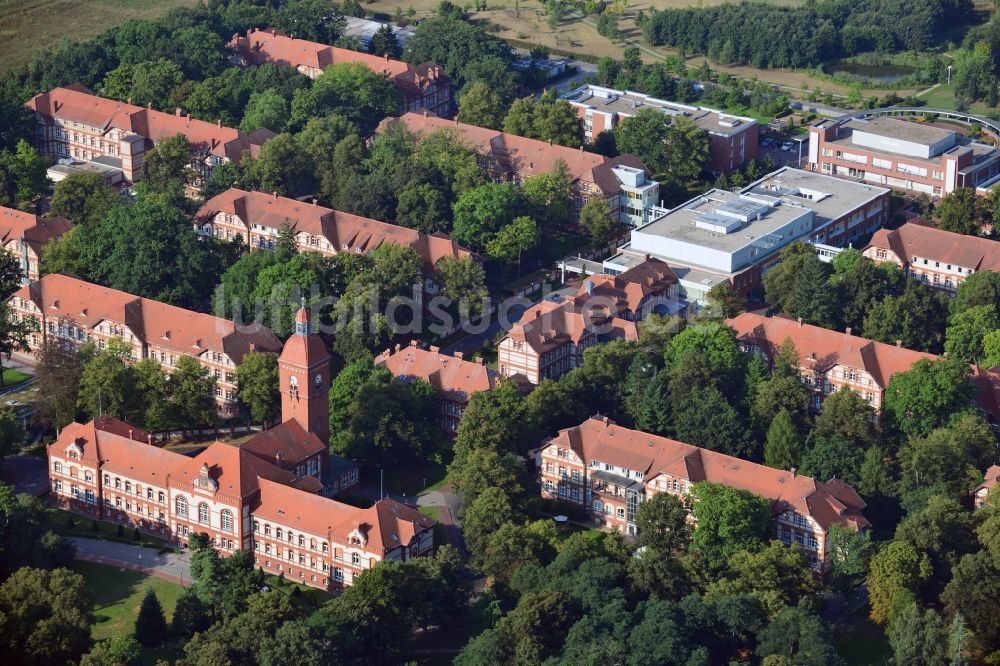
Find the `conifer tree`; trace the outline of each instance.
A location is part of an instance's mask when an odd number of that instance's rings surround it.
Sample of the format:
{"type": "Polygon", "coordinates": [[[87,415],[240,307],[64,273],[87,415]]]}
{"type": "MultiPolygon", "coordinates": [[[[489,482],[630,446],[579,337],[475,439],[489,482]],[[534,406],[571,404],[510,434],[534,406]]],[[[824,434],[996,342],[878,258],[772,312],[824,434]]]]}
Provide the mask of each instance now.
{"type": "Polygon", "coordinates": [[[163,610],[154,590],[150,588],[143,599],[135,624],[135,637],[138,642],[147,647],[155,647],[161,645],[166,636],[167,624],[163,610]]]}
{"type": "Polygon", "coordinates": [[[667,434],[670,424],[668,374],[665,369],[657,372],[650,380],[640,400],[636,417],[636,426],[641,430],[652,434],[663,435],[667,434]]]}
{"type": "Polygon", "coordinates": [[[780,469],[788,469],[799,464],[802,453],[803,444],[800,436],[787,409],[782,408],[772,421],[768,430],[765,447],[765,462],[768,466],[780,469]]]}

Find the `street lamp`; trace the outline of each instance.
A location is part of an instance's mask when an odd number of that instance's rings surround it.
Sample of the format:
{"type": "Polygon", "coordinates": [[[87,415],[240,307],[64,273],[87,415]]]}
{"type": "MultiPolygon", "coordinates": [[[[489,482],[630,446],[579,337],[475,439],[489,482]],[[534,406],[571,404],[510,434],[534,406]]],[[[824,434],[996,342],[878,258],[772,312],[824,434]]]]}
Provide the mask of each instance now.
{"type": "Polygon", "coordinates": [[[142,555],[140,554],[138,555],[139,567],[139,573],[143,572],[142,571],[142,555]]]}
{"type": "Polygon", "coordinates": [[[948,71],[947,78],[947,84],[951,85],[950,84],[951,79],[952,75],[953,66],[948,64],[947,69],[947,73],[948,71]]]}

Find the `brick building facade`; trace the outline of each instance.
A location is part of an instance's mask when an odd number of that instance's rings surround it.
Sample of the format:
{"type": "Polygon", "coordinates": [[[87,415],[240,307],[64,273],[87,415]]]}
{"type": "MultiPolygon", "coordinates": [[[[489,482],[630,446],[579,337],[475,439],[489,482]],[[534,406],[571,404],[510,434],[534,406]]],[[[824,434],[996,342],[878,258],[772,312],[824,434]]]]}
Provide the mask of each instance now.
{"type": "Polygon", "coordinates": [[[984,238],[941,230],[931,226],[909,222],[894,230],[882,229],[875,233],[862,254],[878,263],[892,263],[898,266],[911,278],[921,281],[929,287],[953,295],[961,283],[971,274],[981,271],[1000,271],[1000,242],[984,238]]]}
{"type": "Polygon", "coordinates": [[[286,36],[273,29],[264,30],[250,29],[245,36],[235,34],[228,44],[232,52],[231,61],[243,67],[268,63],[292,67],[314,80],[327,68],[340,63],[361,63],[374,72],[385,74],[395,85],[403,98],[398,112],[426,110],[440,116],[451,116],[453,104],[452,84],[450,78],[439,65],[431,62],[414,65],[401,61],[286,36]]]}
{"type": "Polygon", "coordinates": [[[157,141],[180,134],[185,136],[190,144],[193,168],[197,176],[196,183],[208,178],[215,167],[223,163],[240,161],[244,152],[255,158],[264,143],[276,134],[263,128],[247,134],[237,129],[222,126],[221,121],[215,123],[194,119],[179,108],[172,114],[96,96],[79,83],[35,95],[26,105],[34,113],[37,123],[36,141],[41,153],[54,159],[70,159],[101,162],[121,170],[125,181],[132,183],[141,178],[144,157],[157,141]]]}
{"type": "Polygon", "coordinates": [[[38,280],[40,276],[39,266],[43,247],[51,240],[58,238],[74,227],[69,220],[59,216],[45,218],[7,207],[0,207],[0,244],[19,261],[24,275],[24,281],[30,283],[38,280]]]}
{"type": "Polygon", "coordinates": [[[607,199],[613,219],[633,226],[643,222],[651,209],[659,203],[659,184],[651,179],[652,175],[639,158],[627,154],[612,158],[576,149],[419,113],[407,113],[398,118],[388,118],[381,123],[379,132],[400,123],[418,137],[443,130],[468,143],[478,152],[480,165],[494,181],[522,183],[529,177],[553,171],[560,161],[565,164],[573,184],[573,203],[577,213],[589,198],[597,196],[607,199]]]}
{"type": "Polygon", "coordinates": [[[618,426],[606,418],[592,417],[578,426],[566,429],[543,443],[535,457],[542,497],[563,501],[583,508],[595,525],[629,534],[636,534],[635,513],[641,503],[664,491],[683,499],[695,483],[705,481],[749,491],[770,501],[775,525],[775,537],[789,544],[797,544],[813,567],[822,571],[829,555],[827,536],[833,524],[864,531],[870,525],[861,512],[866,505],[852,487],[836,479],[823,483],[792,471],[779,470],[673,440],[618,426]]]}
{"type": "Polygon", "coordinates": [[[431,346],[429,350],[420,349],[416,340],[406,347],[396,346],[394,350],[386,350],[374,359],[375,365],[385,367],[396,379],[404,381],[416,378],[426,381],[436,390],[441,402],[440,424],[442,429],[449,437],[457,434],[458,424],[472,395],[477,392],[492,390],[498,385],[498,378],[492,370],[484,365],[480,357],[475,362],[464,360],[461,352],[456,352],[454,356],[442,354],[438,347],[431,346]]]}
{"type": "Polygon", "coordinates": [[[843,388],[853,390],[863,397],[877,412],[881,411],[885,391],[893,374],[908,371],[919,359],[936,360],[935,355],[877,342],[853,335],[850,328],[843,333],[778,316],[768,317],[751,313],[744,313],[725,321],[733,329],[742,350],[761,354],[772,364],[779,348],[787,339],[793,343],[799,356],[799,373],[803,383],[811,392],[810,408],[817,412],[821,410],[823,400],[832,393],[843,388]]]}
{"type": "Polygon", "coordinates": [[[57,340],[76,347],[91,341],[99,350],[104,349],[110,340],[117,338],[131,347],[133,360],[149,358],[159,361],[164,370],[170,373],[181,356],[193,357],[212,374],[216,381],[216,399],[222,414],[231,416],[236,410],[236,368],[248,351],[280,351],[281,343],[269,329],[256,323],[238,327],[229,320],[187,310],[59,274],[50,274],[16,292],[9,301],[16,316],[34,320],[35,331],[29,337],[30,355],[34,356],[47,340],[57,340]]]}

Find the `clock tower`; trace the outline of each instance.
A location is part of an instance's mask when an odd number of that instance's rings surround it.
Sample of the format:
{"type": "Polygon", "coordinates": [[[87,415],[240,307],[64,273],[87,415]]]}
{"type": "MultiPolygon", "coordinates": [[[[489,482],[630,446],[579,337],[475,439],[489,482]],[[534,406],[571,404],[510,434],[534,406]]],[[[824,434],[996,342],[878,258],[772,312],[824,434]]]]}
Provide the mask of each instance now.
{"type": "Polygon", "coordinates": [[[303,304],[296,314],[294,333],[285,343],[278,361],[282,422],[295,418],[303,428],[319,437],[324,444],[329,444],[329,430],[328,393],[331,380],[331,357],[320,337],[312,333],[309,313],[303,304]]]}

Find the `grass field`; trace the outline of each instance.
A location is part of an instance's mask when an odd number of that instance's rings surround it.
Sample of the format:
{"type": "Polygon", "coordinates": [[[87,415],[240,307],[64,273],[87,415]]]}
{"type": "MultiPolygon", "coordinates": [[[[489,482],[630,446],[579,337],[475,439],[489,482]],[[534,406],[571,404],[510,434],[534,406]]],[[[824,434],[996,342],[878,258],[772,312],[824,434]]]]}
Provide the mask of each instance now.
{"type": "MultiPolygon", "coordinates": [[[[137,613],[147,590],[151,588],[155,591],[168,623],[171,621],[177,601],[183,590],[181,586],[162,579],[115,567],[87,562],[77,561],[70,567],[84,577],[86,589],[94,600],[93,610],[94,618],[91,635],[94,640],[101,640],[132,633],[137,613]]],[[[141,660],[143,664],[152,664],[162,659],[171,662],[181,655],[177,646],[168,644],[159,649],[143,651],[141,660]]]]}
{"type": "Polygon", "coordinates": [[[3,371],[3,388],[8,388],[30,379],[31,375],[17,370],[5,368],[3,371]]]}
{"type": "Polygon", "coordinates": [[[97,531],[93,530],[94,520],[77,515],[61,509],[47,508],[51,527],[58,535],[71,536],[119,542],[139,545],[157,549],[169,549],[165,541],[140,533],[140,541],[134,541],[134,528],[123,527],[123,536],[118,535],[118,524],[102,521],[96,521],[97,531]]]}
{"type": "Polygon", "coordinates": [[[199,0],[0,0],[0,38],[4,46],[4,54],[0,59],[0,71],[24,65],[38,52],[54,47],[64,38],[80,40],[95,36],[107,28],[129,19],[155,18],[178,6],[194,6],[199,0]]]}

